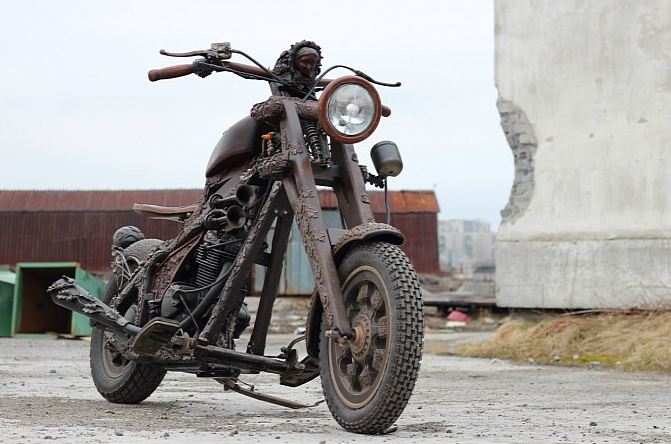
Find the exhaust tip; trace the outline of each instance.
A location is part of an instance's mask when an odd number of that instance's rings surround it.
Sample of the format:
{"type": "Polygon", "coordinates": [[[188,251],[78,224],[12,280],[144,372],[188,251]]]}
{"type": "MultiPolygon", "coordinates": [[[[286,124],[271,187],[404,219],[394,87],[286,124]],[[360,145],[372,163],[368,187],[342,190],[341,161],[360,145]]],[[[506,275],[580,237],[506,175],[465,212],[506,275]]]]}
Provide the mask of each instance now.
{"type": "Polygon", "coordinates": [[[232,205],[226,210],[227,229],[234,229],[242,227],[246,221],[246,214],[243,208],[236,205],[232,205]]]}
{"type": "Polygon", "coordinates": [[[244,207],[249,207],[258,201],[259,193],[259,187],[244,184],[239,186],[236,190],[236,198],[239,203],[244,207]]]}

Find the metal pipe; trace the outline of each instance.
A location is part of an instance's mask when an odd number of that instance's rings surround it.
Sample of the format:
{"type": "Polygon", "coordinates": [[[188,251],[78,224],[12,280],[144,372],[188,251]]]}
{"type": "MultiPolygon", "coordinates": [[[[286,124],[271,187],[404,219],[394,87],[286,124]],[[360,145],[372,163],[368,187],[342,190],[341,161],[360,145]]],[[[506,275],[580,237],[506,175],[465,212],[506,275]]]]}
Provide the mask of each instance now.
{"type": "MultiPolygon", "coordinates": [[[[193,324],[192,318],[198,319],[204,314],[214,301],[220,294],[226,282],[226,278],[232,269],[232,263],[225,264],[216,280],[216,284],[212,286],[206,295],[191,313],[192,316],[185,318],[180,324],[180,328],[185,329],[193,324]]],[[[195,327],[199,328],[201,327],[197,326],[195,327]]]]}
{"type": "Polygon", "coordinates": [[[194,349],[194,357],[199,360],[212,363],[233,365],[237,368],[281,374],[289,370],[289,365],[284,361],[278,359],[255,355],[214,346],[205,346],[197,345],[194,349]]]}
{"type": "Polygon", "coordinates": [[[242,227],[246,221],[247,217],[245,212],[243,208],[237,205],[231,205],[226,211],[226,225],[225,230],[228,231],[242,227]]]}
{"type": "Polygon", "coordinates": [[[254,186],[246,184],[242,184],[237,187],[235,196],[237,200],[243,207],[248,208],[254,205],[258,201],[261,196],[261,188],[257,186],[254,186]]]}
{"type": "Polygon", "coordinates": [[[74,279],[65,276],[54,283],[46,290],[54,303],[71,311],[82,314],[107,327],[117,332],[121,332],[135,336],[140,332],[141,328],[131,323],[116,310],[99,300],[90,295],[87,291],[78,285],[74,279]]]}

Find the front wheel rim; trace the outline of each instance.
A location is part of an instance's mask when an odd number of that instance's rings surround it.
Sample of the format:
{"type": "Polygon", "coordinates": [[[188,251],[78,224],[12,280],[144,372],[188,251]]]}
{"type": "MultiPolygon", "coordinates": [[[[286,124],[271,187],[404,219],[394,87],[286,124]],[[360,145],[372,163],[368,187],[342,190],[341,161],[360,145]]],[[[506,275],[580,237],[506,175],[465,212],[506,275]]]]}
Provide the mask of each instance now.
{"type": "Polygon", "coordinates": [[[339,342],[332,339],[328,339],[328,362],[330,374],[337,395],[341,402],[350,408],[357,409],[368,405],[378,391],[383,379],[388,364],[391,338],[390,311],[390,300],[388,290],[380,273],[372,266],[360,266],[351,272],[344,281],[342,288],[347,317],[356,333],[356,340],[339,342]]]}

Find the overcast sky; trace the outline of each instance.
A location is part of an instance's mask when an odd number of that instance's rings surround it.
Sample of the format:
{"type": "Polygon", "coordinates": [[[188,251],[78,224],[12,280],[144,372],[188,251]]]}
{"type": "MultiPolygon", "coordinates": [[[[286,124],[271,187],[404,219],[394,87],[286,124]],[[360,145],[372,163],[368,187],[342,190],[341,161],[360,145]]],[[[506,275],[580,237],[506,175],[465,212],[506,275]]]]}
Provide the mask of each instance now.
{"type": "MultiPolygon", "coordinates": [[[[290,44],[303,39],[315,40],[323,49],[323,65],[348,64],[386,82],[402,81],[402,88],[380,88],[381,98],[393,111],[370,139],[356,145],[360,161],[372,166],[368,153],[374,142],[386,139],[397,141],[404,159],[404,173],[390,181],[390,189],[434,189],[441,205],[440,218],[487,219],[496,229],[513,180],[513,159],[499,125],[494,76],[493,0],[470,0],[438,2],[378,1],[355,2],[273,1],[228,2],[220,1],[11,1],[0,1],[0,51],[3,61],[0,71],[0,147],[2,154],[1,189],[88,189],[199,188],[204,184],[204,169],[221,132],[245,115],[253,104],[269,96],[267,84],[222,73],[203,79],[194,76],[151,83],[146,78],[147,70],[184,62],[157,54],[159,49],[183,51],[207,48],[211,42],[230,41],[234,48],[244,50],[269,67],[290,44]]],[[[348,74],[338,70],[328,77],[348,74]]]]}

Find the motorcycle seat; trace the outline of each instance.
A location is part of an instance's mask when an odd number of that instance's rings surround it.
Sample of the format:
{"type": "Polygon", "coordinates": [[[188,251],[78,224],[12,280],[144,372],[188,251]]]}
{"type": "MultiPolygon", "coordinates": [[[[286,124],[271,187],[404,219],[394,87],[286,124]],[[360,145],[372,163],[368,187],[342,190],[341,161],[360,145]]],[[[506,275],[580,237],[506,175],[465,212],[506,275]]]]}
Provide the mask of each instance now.
{"type": "Polygon", "coordinates": [[[135,203],[133,206],[133,210],[137,213],[151,219],[155,219],[170,220],[179,222],[183,222],[187,218],[197,209],[197,205],[170,207],[148,204],[141,204],[135,203]]]}

